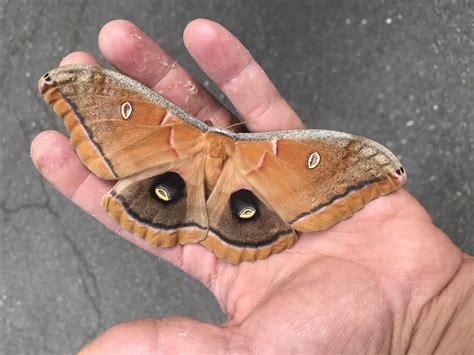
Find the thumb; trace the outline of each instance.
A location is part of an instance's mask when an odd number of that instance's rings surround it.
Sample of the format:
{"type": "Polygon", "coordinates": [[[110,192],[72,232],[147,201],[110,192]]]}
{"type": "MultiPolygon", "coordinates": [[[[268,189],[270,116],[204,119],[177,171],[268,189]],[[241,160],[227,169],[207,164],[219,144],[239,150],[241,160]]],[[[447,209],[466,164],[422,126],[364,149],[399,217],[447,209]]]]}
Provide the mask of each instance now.
{"type": "Polygon", "coordinates": [[[88,355],[99,354],[103,355],[112,354],[116,355],[125,354],[131,354],[182,353],[200,353],[249,352],[250,350],[243,336],[233,328],[217,326],[187,318],[174,317],[161,320],[149,319],[128,322],[114,326],[106,331],[80,350],[79,355],[88,355]]]}

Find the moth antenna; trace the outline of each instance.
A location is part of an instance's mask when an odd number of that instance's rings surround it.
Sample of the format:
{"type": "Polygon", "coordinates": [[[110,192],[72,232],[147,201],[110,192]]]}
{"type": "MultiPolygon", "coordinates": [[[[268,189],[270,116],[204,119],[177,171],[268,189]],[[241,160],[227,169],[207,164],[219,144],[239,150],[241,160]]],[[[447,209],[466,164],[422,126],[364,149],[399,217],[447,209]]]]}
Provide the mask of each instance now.
{"type": "Polygon", "coordinates": [[[249,121],[245,122],[241,121],[236,123],[235,123],[227,126],[226,129],[229,129],[234,127],[243,125],[244,127],[248,122],[252,122],[253,121],[249,121]]]}

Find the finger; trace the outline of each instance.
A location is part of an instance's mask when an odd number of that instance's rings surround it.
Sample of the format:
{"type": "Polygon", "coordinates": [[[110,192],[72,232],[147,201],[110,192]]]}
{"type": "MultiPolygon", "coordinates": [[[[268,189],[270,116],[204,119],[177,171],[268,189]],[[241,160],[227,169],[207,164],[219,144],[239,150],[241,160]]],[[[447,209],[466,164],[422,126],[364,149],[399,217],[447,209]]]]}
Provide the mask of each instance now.
{"type": "Polygon", "coordinates": [[[184,32],[184,42],[189,52],[207,75],[217,84],[234,105],[247,125],[250,131],[262,131],[292,129],[303,129],[303,124],[296,114],[280,94],[263,70],[256,62],[248,51],[236,37],[219,24],[205,19],[199,19],[189,23],[184,32]]]}
{"type": "Polygon", "coordinates": [[[64,57],[60,63],[60,66],[62,66],[70,64],[87,64],[91,65],[100,66],[99,62],[91,55],[85,52],[79,51],[75,52],[73,52],[64,57]]]}
{"type": "Polygon", "coordinates": [[[99,45],[100,49],[109,62],[123,73],[143,83],[199,119],[204,120],[210,120],[215,126],[226,127],[232,119],[232,115],[198,82],[179,65],[156,43],[132,23],[122,20],[115,20],[105,25],[99,35],[99,45]]]}
{"type": "Polygon", "coordinates": [[[149,319],[130,322],[114,326],[102,334],[78,352],[83,355],[106,354],[143,354],[180,353],[205,354],[210,353],[214,354],[227,353],[247,353],[251,350],[245,346],[246,342],[230,328],[223,328],[187,318],[170,318],[162,320],[149,319]]]}

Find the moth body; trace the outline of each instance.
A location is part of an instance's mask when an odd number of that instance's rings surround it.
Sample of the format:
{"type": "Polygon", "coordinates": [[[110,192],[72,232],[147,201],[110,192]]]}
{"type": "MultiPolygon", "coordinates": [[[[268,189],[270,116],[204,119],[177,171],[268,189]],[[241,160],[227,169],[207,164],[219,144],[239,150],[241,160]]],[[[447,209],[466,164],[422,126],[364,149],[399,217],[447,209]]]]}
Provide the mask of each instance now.
{"type": "Polygon", "coordinates": [[[204,147],[203,151],[206,156],[204,162],[203,161],[205,172],[205,179],[206,197],[208,197],[215,187],[220,176],[221,176],[224,165],[228,159],[228,157],[232,155],[233,147],[233,141],[229,137],[211,132],[206,132],[204,135],[204,147]]]}

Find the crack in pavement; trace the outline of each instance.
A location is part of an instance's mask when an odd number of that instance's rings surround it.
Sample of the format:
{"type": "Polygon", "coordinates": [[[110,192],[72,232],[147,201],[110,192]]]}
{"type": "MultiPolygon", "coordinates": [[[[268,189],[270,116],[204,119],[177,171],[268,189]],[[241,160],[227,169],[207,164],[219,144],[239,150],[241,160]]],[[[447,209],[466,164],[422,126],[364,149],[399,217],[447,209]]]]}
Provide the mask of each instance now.
{"type": "MultiPolygon", "coordinates": [[[[44,210],[51,216],[55,226],[71,249],[77,261],[78,269],[78,273],[81,281],[80,283],[89,302],[97,318],[97,325],[90,332],[87,336],[90,338],[94,337],[103,328],[104,324],[102,311],[100,307],[100,292],[98,286],[97,279],[90,267],[86,258],[68,233],[62,220],[61,214],[54,209],[47,191],[43,179],[40,183],[45,199],[43,203],[23,204],[19,205],[14,208],[7,208],[4,203],[0,204],[0,211],[3,215],[2,219],[4,224],[9,222],[14,215],[25,210],[34,209],[40,209],[44,210]]],[[[9,223],[14,228],[18,229],[14,223],[9,223]]]]}

